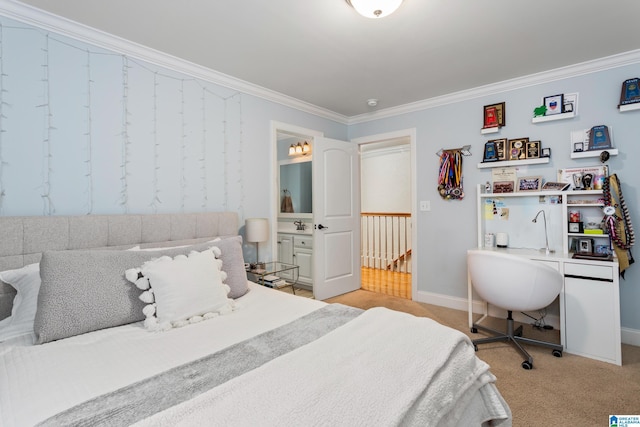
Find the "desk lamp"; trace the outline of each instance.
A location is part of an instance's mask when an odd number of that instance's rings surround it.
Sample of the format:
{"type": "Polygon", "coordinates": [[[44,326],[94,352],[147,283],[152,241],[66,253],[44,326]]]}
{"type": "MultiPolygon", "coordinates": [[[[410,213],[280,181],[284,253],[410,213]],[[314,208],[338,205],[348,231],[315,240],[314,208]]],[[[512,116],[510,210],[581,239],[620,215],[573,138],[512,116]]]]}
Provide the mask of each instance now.
{"type": "Polygon", "coordinates": [[[539,210],[541,211],[538,211],[535,217],[532,221],[533,223],[537,223],[537,219],[541,212],[542,213],[544,222],[546,248],[545,249],[546,255],[548,255],[553,252],[554,252],[554,250],[550,250],[548,241],[547,224],[546,219],[546,215],[544,210],[539,210]]]}
{"type": "Polygon", "coordinates": [[[269,235],[268,218],[249,218],[245,220],[245,224],[246,238],[247,242],[251,242],[256,244],[256,265],[260,264],[259,259],[259,243],[264,242],[268,240],[269,235]]]}

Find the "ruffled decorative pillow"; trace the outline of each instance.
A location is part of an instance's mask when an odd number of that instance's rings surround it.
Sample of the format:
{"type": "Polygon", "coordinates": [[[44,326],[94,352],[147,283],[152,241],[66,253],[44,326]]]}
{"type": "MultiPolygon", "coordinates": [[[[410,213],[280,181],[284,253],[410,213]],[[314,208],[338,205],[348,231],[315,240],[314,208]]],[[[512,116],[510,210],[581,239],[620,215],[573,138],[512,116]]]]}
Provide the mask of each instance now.
{"type": "Polygon", "coordinates": [[[146,304],[143,309],[145,328],[154,331],[163,331],[208,319],[231,312],[237,308],[233,299],[228,298],[230,287],[222,283],[226,278],[226,273],[221,270],[220,250],[214,247],[202,252],[192,251],[188,256],[180,255],[173,258],[164,256],[144,263],[141,268],[128,269],[125,273],[126,278],[143,291],[138,298],[146,304]]]}

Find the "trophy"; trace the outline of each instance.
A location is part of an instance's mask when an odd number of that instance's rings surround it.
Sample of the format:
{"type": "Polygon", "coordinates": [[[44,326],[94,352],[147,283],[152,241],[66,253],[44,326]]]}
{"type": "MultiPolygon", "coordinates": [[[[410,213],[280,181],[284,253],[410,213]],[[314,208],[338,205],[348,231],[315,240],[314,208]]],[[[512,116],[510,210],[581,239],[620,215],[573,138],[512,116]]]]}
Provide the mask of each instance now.
{"type": "Polygon", "coordinates": [[[585,188],[586,189],[590,191],[593,178],[593,174],[589,173],[585,173],[582,178],[582,182],[585,188]]]}
{"type": "Polygon", "coordinates": [[[583,174],[580,172],[578,172],[573,174],[572,179],[573,177],[574,188],[577,190],[582,190],[583,188],[583,174]]]}

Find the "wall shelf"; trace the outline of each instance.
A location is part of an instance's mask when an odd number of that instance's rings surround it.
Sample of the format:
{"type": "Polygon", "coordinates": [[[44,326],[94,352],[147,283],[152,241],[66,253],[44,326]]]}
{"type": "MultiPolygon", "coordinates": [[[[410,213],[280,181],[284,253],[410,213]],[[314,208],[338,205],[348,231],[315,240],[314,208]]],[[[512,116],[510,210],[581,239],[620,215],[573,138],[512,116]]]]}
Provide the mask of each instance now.
{"type": "Polygon", "coordinates": [[[619,110],[620,112],[624,112],[636,110],[640,110],[640,103],[635,103],[633,104],[621,105],[619,106],[619,110]]]}
{"type": "Polygon", "coordinates": [[[498,126],[494,126],[496,127],[483,128],[480,130],[481,134],[489,134],[498,133],[500,129],[500,127],[498,126]]]}
{"type": "Polygon", "coordinates": [[[609,155],[612,156],[618,155],[618,149],[610,148],[611,149],[595,150],[590,150],[579,152],[571,152],[571,158],[574,159],[583,158],[600,157],[601,153],[605,151],[609,152],[609,155]]]}
{"type": "Polygon", "coordinates": [[[532,159],[516,160],[489,162],[478,163],[477,166],[480,169],[487,168],[508,167],[524,165],[545,164],[550,162],[550,157],[542,157],[544,158],[532,159]]]}
{"type": "Polygon", "coordinates": [[[532,123],[539,123],[559,120],[568,119],[576,117],[576,113],[574,112],[566,112],[568,113],[563,113],[546,116],[534,117],[532,119],[532,123]]]}

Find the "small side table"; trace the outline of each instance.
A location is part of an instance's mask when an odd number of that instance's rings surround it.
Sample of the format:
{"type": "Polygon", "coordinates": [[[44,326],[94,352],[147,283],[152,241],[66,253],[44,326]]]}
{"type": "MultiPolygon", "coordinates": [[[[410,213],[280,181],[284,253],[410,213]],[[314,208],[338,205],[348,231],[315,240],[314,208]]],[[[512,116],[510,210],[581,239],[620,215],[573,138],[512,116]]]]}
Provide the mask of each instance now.
{"type": "Polygon", "coordinates": [[[287,284],[281,287],[290,286],[294,295],[295,295],[295,286],[297,283],[299,276],[299,266],[297,265],[285,263],[277,261],[273,261],[264,263],[264,268],[258,269],[248,269],[247,272],[254,275],[256,283],[265,286],[272,287],[265,283],[265,277],[271,275],[279,276],[277,274],[287,271],[291,271],[292,277],[292,281],[287,281],[287,284]]]}

